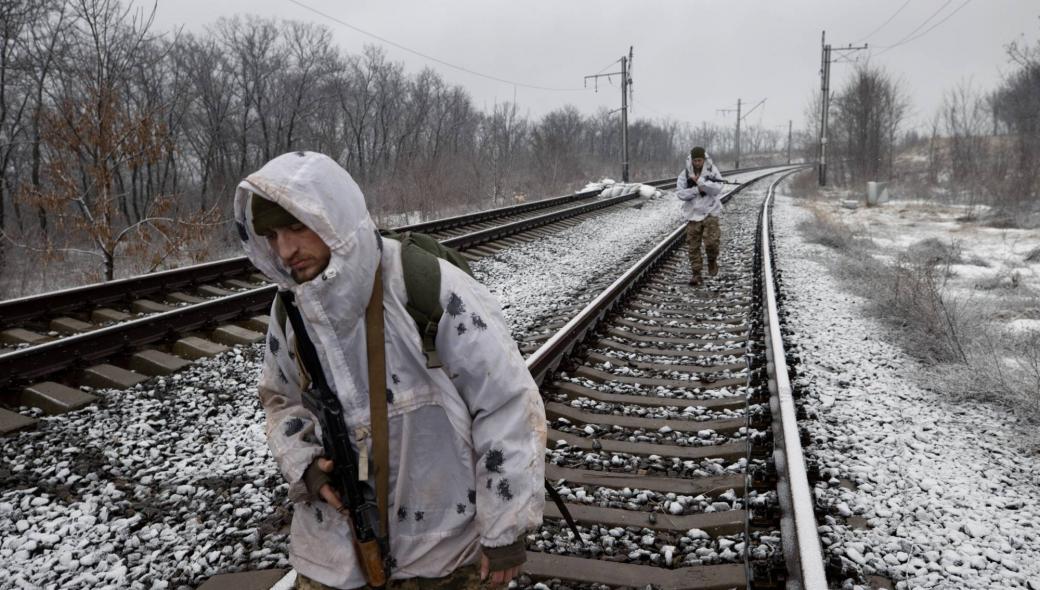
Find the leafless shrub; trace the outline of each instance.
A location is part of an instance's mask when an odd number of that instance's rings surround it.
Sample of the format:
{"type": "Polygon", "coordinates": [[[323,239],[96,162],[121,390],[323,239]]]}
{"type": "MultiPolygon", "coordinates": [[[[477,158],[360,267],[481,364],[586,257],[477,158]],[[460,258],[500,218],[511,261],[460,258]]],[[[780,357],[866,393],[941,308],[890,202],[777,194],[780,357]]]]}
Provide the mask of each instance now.
{"type": "Polygon", "coordinates": [[[949,273],[950,259],[937,259],[932,255],[909,251],[897,259],[896,263],[879,276],[874,283],[876,293],[875,302],[878,313],[900,327],[904,337],[910,342],[912,351],[933,362],[967,362],[965,350],[966,341],[978,319],[969,301],[952,296],[945,288],[949,273]]]}
{"type": "Polygon", "coordinates": [[[1040,262],[1040,247],[1035,247],[1025,256],[1024,260],[1027,262],[1040,262]]]}
{"type": "Polygon", "coordinates": [[[958,264],[964,262],[962,245],[957,241],[945,242],[937,238],[927,238],[911,245],[907,251],[907,256],[924,264],[943,265],[947,267],[952,264],[958,264]]]}
{"type": "Polygon", "coordinates": [[[798,228],[808,240],[834,249],[844,253],[850,253],[858,247],[869,245],[870,241],[860,235],[849,226],[832,214],[820,207],[812,207],[813,217],[800,223],[798,228]]]}
{"type": "Polygon", "coordinates": [[[1040,331],[1020,332],[989,326],[978,331],[972,340],[966,363],[937,365],[931,372],[930,378],[945,391],[964,398],[989,400],[1007,404],[1013,408],[1023,410],[1031,417],[1040,409],[1040,331]]]}
{"type": "Polygon", "coordinates": [[[998,229],[1021,229],[1022,227],[1019,219],[1013,216],[999,214],[985,220],[982,224],[983,226],[998,229]]]}
{"type": "Polygon", "coordinates": [[[1006,273],[1000,274],[978,281],[974,284],[974,288],[978,290],[1018,289],[1022,285],[1021,274],[1016,270],[1006,273]]]}

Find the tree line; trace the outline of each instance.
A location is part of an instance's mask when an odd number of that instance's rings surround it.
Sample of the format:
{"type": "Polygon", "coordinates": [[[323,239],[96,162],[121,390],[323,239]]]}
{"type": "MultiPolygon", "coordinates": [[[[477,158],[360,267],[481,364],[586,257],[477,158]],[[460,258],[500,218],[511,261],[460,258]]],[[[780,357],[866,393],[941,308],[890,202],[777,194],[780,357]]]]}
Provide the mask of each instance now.
{"type": "MultiPolygon", "coordinates": [[[[363,188],[376,217],[385,220],[402,213],[427,216],[506,204],[520,199],[559,194],[620,169],[620,117],[605,110],[586,115],[568,104],[535,119],[508,101],[480,110],[464,88],[447,82],[431,68],[411,74],[375,46],[352,55],[336,47],[330,29],[320,25],[247,16],[219,19],[200,33],[156,32],[154,10],[118,0],[7,0],[0,9],[0,274],[17,273],[42,261],[60,261],[70,269],[83,269],[81,280],[96,280],[206,259],[230,251],[228,221],[233,190],[243,177],[280,153],[307,149],[329,154],[351,172],[363,188]]],[[[629,125],[632,178],[675,174],[691,144],[704,144],[723,158],[734,151],[732,128],[639,118],[629,125]]],[[[743,129],[743,153],[783,149],[787,134],[753,127],[743,129]]]]}
{"type": "MultiPolygon", "coordinates": [[[[883,68],[868,62],[858,65],[844,85],[837,89],[830,104],[828,155],[830,182],[859,190],[867,180],[895,180],[911,182],[925,196],[939,196],[973,204],[985,204],[1008,210],[1036,209],[1040,195],[1040,87],[1040,41],[1032,46],[1016,41],[1007,46],[1009,69],[995,89],[978,89],[968,81],[948,91],[933,117],[927,134],[906,127],[913,106],[904,83],[883,68]],[[906,157],[902,165],[897,161],[901,154],[906,157]]],[[[806,110],[806,137],[819,139],[821,103],[819,91],[814,93],[806,110]]],[[[814,140],[804,144],[807,159],[818,158],[818,146],[814,140]]]]}

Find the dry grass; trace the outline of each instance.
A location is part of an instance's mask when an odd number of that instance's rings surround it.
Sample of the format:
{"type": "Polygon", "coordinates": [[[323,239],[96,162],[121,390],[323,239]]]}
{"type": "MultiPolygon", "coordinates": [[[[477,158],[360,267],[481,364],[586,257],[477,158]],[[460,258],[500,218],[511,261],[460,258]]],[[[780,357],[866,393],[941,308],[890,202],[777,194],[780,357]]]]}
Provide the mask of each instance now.
{"type": "Polygon", "coordinates": [[[873,243],[868,239],[863,237],[855,230],[822,206],[812,205],[808,208],[813,214],[813,218],[800,223],[798,228],[809,241],[823,245],[847,254],[858,248],[873,247],[873,243]]]}
{"type": "MultiPolygon", "coordinates": [[[[897,255],[893,262],[882,262],[875,255],[875,245],[854,228],[819,207],[813,207],[813,218],[801,224],[800,229],[807,239],[834,249],[842,255],[833,271],[848,288],[870,302],[869,311],[890,326],[904,349],[931,369],[926,376],[931,388],[958,396],[995,400],[1032,413],[1040,408],[1040,332],[1012,332],[1002,323],[995,323],[997,307],[1006,318],[1030,318],[1029,297],[1020,298],[1021,280],[1015,271],[998,277],[992,284],[975,285],[977,289],[1004,289],[998,304],[980,302],[971,295],[957,296],[949,287],[950,265],[966,263],[960,246],[933,239],[921,240],[897,255]]],[[[1040,256],[1035,250],[1029,256],[1040,256]]]]}

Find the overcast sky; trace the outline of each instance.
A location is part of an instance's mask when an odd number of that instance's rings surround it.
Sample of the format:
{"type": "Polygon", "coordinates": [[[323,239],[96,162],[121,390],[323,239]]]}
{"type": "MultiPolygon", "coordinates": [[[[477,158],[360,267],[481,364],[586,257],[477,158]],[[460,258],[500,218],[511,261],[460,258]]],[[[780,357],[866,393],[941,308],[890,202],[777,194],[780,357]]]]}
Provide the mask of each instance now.
{"type": "MultiPolygon", "coordinates": [[[[166,31],[182,25],[187,31],[201,31],[222,16],[246,14],[319,23],[329,27],[341,49],[357,54],[365,44],[382,45],[393,60],[404,62],[409,73],[430,65],[448,81],[466,87],[478,106],[489,108],[497,101],[516,99],[523,111],[535,117],[570,102],[586,113],[620,106],[620,88],[601,79],[598,92],[582,88],[584,75],[618,70],[620,63],[609,65],[634,46],[634,117],[733,123],[735,113],[719,113],[718,109],[735,108],[738,97],[749,105],[768,99],[744,121],[786,129],[788,118],[800,127],[811,91],[819,86],[821,30],[835,47],[868,42],[872,50],[849,53],[849,58],[870,59],[907,84],[916,123],[928,122],[946,91],[967,80],[982,89],[991,89],[1009,68],[1005,45],[1018,38],[1034,45],[1040,37],[1040,2],[1033,0],[732,0],[721,1],[607,0],[452,0],[448,1],[340,0],[209,0],[158,0],[157,28],[166,31]],[[417,52],[466,69],[515,82],[517,86],[466,73],[369,37],[299,5],[301,4],[417,52]],[[883,48],[924,32],[920,37],[887,50],[883,48]],[[539,90],[519,84],[566,89],[562,91],[539,90]]],[[[832,88],[840,88],[853,68],[849,63],[832,65],[832,88]]]]}

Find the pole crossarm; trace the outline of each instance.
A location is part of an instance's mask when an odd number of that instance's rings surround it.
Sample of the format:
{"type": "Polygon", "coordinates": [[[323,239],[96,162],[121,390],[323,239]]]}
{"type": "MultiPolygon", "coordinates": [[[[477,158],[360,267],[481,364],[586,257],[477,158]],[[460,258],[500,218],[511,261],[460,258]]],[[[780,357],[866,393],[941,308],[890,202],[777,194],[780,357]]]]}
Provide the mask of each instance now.
{"type": "Polygon", "coordinates": [[[633,57],[633,49],[631,46],[628,55],[620,58],[621,70],[617,72],[601,73],[583,76],[586,88],[590,79],[594,81],[595,89],[598,93],[598,79],[603,78],[609,78],[620,75],[621,79],[622,102],[620,109],[612,110],[609,114],[620,111],[621,115],[622,147],[622,181],[629,182],[628,124],[629,98],[632,86],[631,65],[633,57]]]}

